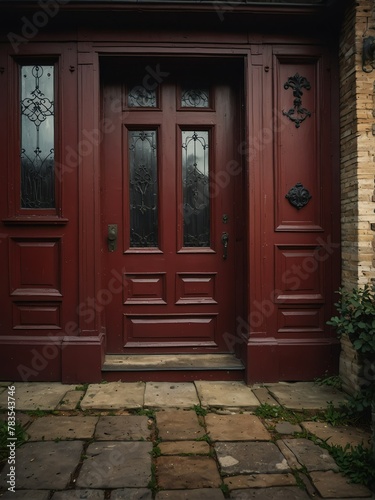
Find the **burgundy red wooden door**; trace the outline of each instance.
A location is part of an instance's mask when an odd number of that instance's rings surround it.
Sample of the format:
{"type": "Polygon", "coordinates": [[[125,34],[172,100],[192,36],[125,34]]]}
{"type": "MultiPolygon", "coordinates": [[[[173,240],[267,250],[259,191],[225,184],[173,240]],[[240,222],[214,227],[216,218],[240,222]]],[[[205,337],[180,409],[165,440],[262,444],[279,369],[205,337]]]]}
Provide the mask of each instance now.
{"type": "Polygon", "coordinates": [[[236,109],[236,91],[228,78],[215,71],[204,73],[204,65],[197,65],[184,72],[176,65],[146,63],[137,67],[127,62],[119,69],[104,68],[102,78],[103,114],[102,181],[102,233],[104,266],[106,270],[103,286],[108,289],[105,309],[107,336],[107,353],[138,352],[142,349],[150,352],[202,352],[208,349],[219,352],[230,351],[232,344],[226,340],[235,330],[236,237],[235,230],[235,180],[242,170],[235,159],[236,109]],[[110,290],[116,279],[121,283],[110,290]]]}

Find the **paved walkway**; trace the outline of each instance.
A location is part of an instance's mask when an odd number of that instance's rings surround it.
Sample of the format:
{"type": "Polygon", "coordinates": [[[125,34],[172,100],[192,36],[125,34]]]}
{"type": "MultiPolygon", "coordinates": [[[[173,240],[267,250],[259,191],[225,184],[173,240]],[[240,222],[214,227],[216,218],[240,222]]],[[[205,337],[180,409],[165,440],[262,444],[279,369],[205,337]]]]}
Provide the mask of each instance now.
{"type": "MultiPolygon", "coordinates": [[[[26,428],[28,440],[13,452],[10,446],[8,456],[15,459],[15,478],[9,460],[1,464],[0,491],[1,499],[50,500],[88,499],[133,500],[218,500],[229,499],[287,500],[372,498],[370,491],[363,486],[348,483],[327,451],[307,438],[311,434],[332,444],[368,444],[369,438],[363,431],[351,428],[333,428],[312,418],[331,401],[337,405],[345,399],[343,394],[330,388],[309,383],[275,384],[251,388],[240,382],[150,383],[119,383],[66,386],[58,383],[15,383],[17,420],[26,428]],[[275,418],[265,415],[255,416],[254,411],[263,403],[276,407],[275,418]],[[289,421],[279,407],[304,414],[302,421],[289,421]],[[15,492],[7,491],[15,480],[15,492]]],[[[0,383],[0,407],[2,419],[6,419],[8,404],[8,383],[0,383]]]]}

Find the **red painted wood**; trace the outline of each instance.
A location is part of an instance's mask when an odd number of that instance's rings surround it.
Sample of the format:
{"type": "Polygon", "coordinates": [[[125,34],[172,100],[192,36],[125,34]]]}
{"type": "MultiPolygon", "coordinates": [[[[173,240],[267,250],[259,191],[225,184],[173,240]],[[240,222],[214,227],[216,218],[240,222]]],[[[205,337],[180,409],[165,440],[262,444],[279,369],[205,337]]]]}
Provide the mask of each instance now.
{"type": "MultiPolygon", "coordinates": [[[[161,105],[155,110],[127,108],[122,94],[126,77],[115,76],[103,82],[104,119],[113,124],[113,132],[105,136],[102,161],[103,193],[103,251],[107,282],[112,274],[123,275],[124,289],[112,294],[111,299],[106,308],[107,344],[108,352],[136,352],[140,349],[159,350],[172,348],[178,351],[203,351],[206,347],[223,352],[233,349],[225,341],[224,334],[235,335],[235,287],[236,271],[235,264],[236,240],[234,178],[241,170],[235,162],[235,89],[228,79],[217,73],[214,80],[211,76],[213,109],[183,108],[179,106],[180,86],[186,77],[178,65],[172,66],[163,58],[157,65],[168,77],[157,87],[161,105]],[[159,249],[130,248],[129,239],[128,178],[128,163],[127,130],[157,129],[158,146],[159,212],[159,249]],[[211,248],[183,248],[181,155],[182,157],[181,130],[210,130],[209,150],[211,175],[211,248]],[[119,231],[117,249],[109,253],[106,243],[107,225],[117,223],[119,231]],[[230,233],[228,259],[224,261],[221,237],[223,231],[230,233]],[[113,102],[122,102],[124,111],[114,112],[113,102]],[[228,215],[228,223],[223,223],[223,213],[228,215]]],[[[125,76],[130,60],[123,59],[122,66],[125,76]]],[[[197,65],[197,74],[205,68],[197,65]]],[[[152,68],[152,61],[145,67],[152,68]]]]}
{"type": "MultiPolygon", "coordinates": [[[[263,128],[262,148],[253,152],[254,175],[259,176],[256,185],[262,185],[261,197],[249,200],[252,207],[256,204],[260,216],[255,216],[255,230],[262,228],[263,232],[256,236],[264,263],[263,269],[257,269],[250,264],[255,280],[250,299],[250,310],[243,327],[250,332],[247,356],[247,381],[310,380],[325,371],[334,374],[338,367],[338,341],[335,333],[325,324],[332,314],[333,291],[339,287],[340,248],[336,225],[339,217],[339,196],[335,184],[337,164],[331,153],[332,114],[329,58],[327,52],[307,47],[282,47],[263,54],[263,64],[272,64],[272,72],[259,72],[256,64],[253,71],[257,77],[255,95],[263,87],[263,98],[267,105],[261,111],[253,100],[260,123],[268,124],[268,129],[263,128]],[[293,107],[293,91],[284,87],[284,83],[297,73],[307,78],[312,89],[303,89],[302,105],[312,113],[298,128],[282,112],[293,107]],[[306,206],[297,211],[284,196],[298,181],[309,190],[312,197],[306,206]],[[260,356],[264,361],[262,368],[255,362],[260,356]]],[[[252,261],[255,267],[259,257],[252,261]]]]}
{"type": "MultiPolygon", "coordinates": [[[[160,253],[124,255],[125,268],[107,262],[105,225],[125,217],[117,198],[122,188],[122,165],[114,151],[122,141],[120,116],[125,119],[126,110],[113,114],[113,123],[102,122],[99,86],[102,79],[107,97],[117,99],[119,78],[111,82],[104,58],[115,55],[128,63],[153,54],[158,63],[176,57],[193,69],[197,59],[215,60],[209,71],[216,67],[236,80],[235,122],[241,132],[233,130],[235,158],[242,164],[244,175],[233,178],[234,205],[230,233],[235,233],[235,284],[231,305],[235,325],[223,333],[224,348],[235,351],[247,364],[246,381],[307,380],[337,369],[338,340],[324,322],[333,313],[334,292],[340,284],[340,248],[334,247],[339,241],[338,105],[335,28],[337,10],[332,18],[320,14],[320,9],[236,6],[221,20],[213,6],[175,7],[174,11],[154,3],[138,13],[129,3],[123,11],[110,12],[97,3],[93,12],[69,4],[61,6],[60,14],[14,51],[10,44],[3,44],[0,51],[0,115],[2,125],[0,144],[3,156],[0,204],[0,262],[3,281],[0,290],[0,377],[15,380],[21,377],[18,367],[34,361],[34,349],[48,360],[31,374],[31,380],[98,381],[105,343],[103,331],[106,326],[108,340],[117,349],[122,343],[123,312],[155,314],[165,307],[171,315],[181,310],[212,315],[226,292],[218,280],[221,270],[206,263],[212,255],[201,253],[197,258],[203,268],[168,266],[160,253]],[[58,184],[59,206],[56,214],[20,214],[18,206],[18,110],[17,63],[25,58],[42,56],[55,59],[58,68],[59,158],[58,184]],[[284,79],[298,71],[311,80],[312,88],[301,99],[314,114],[297,131],[289,121],[282,131],[281,111],[292,106],[292,91],[283,89],[284,79]],[[304,182],[314,195],[309,205],[297,213],[285,199],[285,191],[295,182],[304,182]],[[318,244],[321,258],[329,254],[307,278],[302,278],[300,268],[318,244]],[[44,247],[52,241],[56,242],[59,257],[38,257],[35,246],[44,247]],[[23,241],[34,245],[22,259],[31,270],[22,267],[13,243],[23,241]],[[50,283],[42,282],[32,269],[45,266],[50,283]],[[244,71],[230,67],[229,58],[242,59],[244,71]],[[132,283],[122,297],[122,272],[132,283]],[[105,168],[105,150],[115,161],[105,168]],[[17,280],[23,274],[27,279],[27,291],[17,280]],[[179,304],[168,305],[174,292],[179,304]],[[215,277],[209,282],[203,280],[204,273],[215,277]],[[198,278],[202,281],[184,281],[185,276],[198,278]],[[66,350],[54,349],[71,341],[66,350]],[[142,279],[150,279],[150,287],[141,284],[142,279]],[[176,278],[168,282],[171,268],[176,278]],[[288,271],[288,283],[281,277],[288,271]],[[142,259],[151,265],[146,269],[142,259]]],[[[1,12],[0,29],[5,38],[10,29],[20,34],[22,15],[32,19],[33,9],[18,11],[11,1],[1,12]]],[[[176,203],[173,178],[163,178],[165,194],[161,207],[168,222],[177,216],[170,208],[176,203]]],[[[172,121],[148,114],[149,125],[165,126],[173,137],[172,121]]],[[[168,337],[169,348],[164,341],[149,347],[152,352],[176,350],[176,346],[168,337]]],[[[145,115],[133,113],[130,125],[139,126],[145,115]]],[[[162,157],[171,165],[173,153],[163,148],[162,157]]],[[[206,340],[202,334],[196,351],[203,350],[206,340]]],[[[191,120],[186,113],[181,125],[191,126],[191,120]]],[[[170,117],[175,103],[167,95],[170,117]]],[[[184,264],[189,256],[182,252],[177,255],[184,264]]],[[[178,248],[167,238],[165,249],[178,248]]],[[[154,374],[162,380],[172,375],[154,374]]],[[[225,147],[222,156],[232,156],[225,147]]],[[[192,350],[190,345],[177,350],[192,350]]]]}

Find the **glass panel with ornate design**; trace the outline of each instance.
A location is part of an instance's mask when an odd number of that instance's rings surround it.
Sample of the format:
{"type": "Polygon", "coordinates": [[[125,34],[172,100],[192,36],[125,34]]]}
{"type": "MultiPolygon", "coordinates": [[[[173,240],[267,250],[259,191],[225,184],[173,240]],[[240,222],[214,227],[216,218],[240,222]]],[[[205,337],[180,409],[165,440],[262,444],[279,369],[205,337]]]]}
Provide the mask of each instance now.
{"type": "Polygon", "coordinates": [[[186,108],[210,108],[210,97],[208,88],[197,88],[183,88],[181,94],[181,107],[186,108]]]}
{"type": "Polygon", "coordinates": [[[130,247],[158,247],[158,184],[157,161],[157,134],[156,130],[129,130],[128,138],[129,156],[129,189],[130,211],[130,247]]]}
{"type": "Polygon", "coordinates": [[[55,165],[54,155],[55,145],[55,110],[54,103],[55,99],[54,70],[54,65],[21,65],[20,70],[20,90],[21,144],[20,159],[21,167],[21,208],[28,209],[50,209],[55,208],[55,175],[54,171],[55,165]]]}
{"type": "Polygon", "coordinates": [[[128,101],[128,107],[133,108],[153,108],[157,107],[157,94],[156,89],[147,89],[142,85],[134,85],[129,89],[127,103],[128,101]]]}
{"type": "Polygon", "coordinates": [[[182,130],[182,167],[183,201],[183,243],[184,247],[210,247],[210,213],[209,178],[209,131],[205,130],[182,130]]]}

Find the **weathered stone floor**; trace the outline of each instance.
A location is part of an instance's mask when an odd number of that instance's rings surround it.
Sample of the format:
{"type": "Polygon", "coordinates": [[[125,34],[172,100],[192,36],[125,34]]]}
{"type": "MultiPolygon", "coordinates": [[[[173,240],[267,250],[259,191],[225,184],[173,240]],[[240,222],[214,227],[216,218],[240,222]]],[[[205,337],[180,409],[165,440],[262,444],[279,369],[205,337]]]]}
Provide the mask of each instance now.
{"type": "MultiPolygon", "coordinates": [[[[16,493],[8,491],[9,463],[0,465],[0,497],[5,500],[62,500],[79,499],[102,500],[200,500],[247,499],[270,500],[347,499],[372,498],[371,492],[362,485],[349,484],[328,452],[306,437],[308,431],[323,440],[331,440],[332,444],[368,444],[369,435],[360,430],[347,427],[333,428],[326,423],[307,420],[297,425],[281,420],[277,422],[258,417],[252,412],[263,403],[313,412],[326,407],[329,400],[338,405],[345,395],[326,387],[321,388],[312,384],[274,384],[270,387],[251,388],[239,382],[153,383],[124,383],[119,382],[81,387],[37,383],[15,384],[17,417],[27,431],[27,441],[16,450],[16,493]]],[[[0,397],[0,418],[6,419],[7,390],[4,383],[0,397]]]]}

